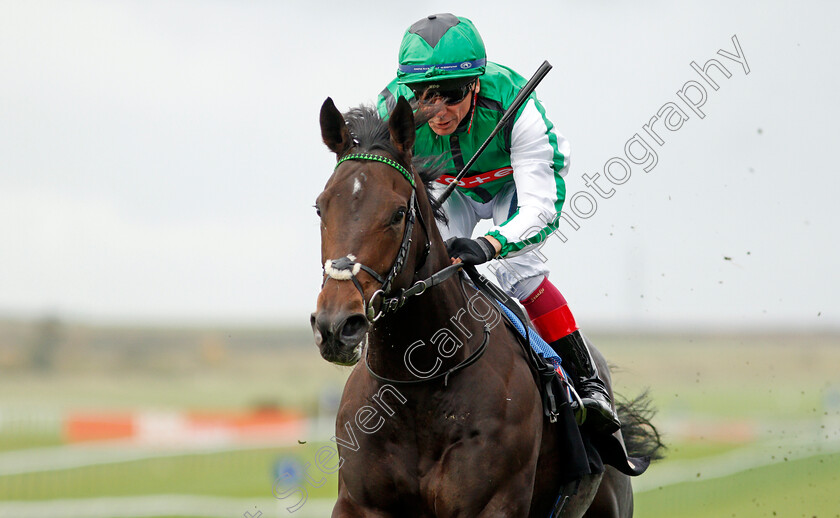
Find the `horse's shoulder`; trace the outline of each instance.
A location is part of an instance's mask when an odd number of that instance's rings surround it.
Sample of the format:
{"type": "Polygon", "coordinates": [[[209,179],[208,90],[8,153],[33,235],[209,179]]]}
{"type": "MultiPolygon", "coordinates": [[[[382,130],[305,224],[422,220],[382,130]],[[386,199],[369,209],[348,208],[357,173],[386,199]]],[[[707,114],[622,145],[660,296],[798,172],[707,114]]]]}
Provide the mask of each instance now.
{"type": "Polygon", "coordinates": [[[338,408],[338,415],[339,419],[352,419],[360,407],[366,405],[371,396],[376,393],[371,381],[364,371],[364,366],[361,362],[354,367],[345,384],[338,408]]]}

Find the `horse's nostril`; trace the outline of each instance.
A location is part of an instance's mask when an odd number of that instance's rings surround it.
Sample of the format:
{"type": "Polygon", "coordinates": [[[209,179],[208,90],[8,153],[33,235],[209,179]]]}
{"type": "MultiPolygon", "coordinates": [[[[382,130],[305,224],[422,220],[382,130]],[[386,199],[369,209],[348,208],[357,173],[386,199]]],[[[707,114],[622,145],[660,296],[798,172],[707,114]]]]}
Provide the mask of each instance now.
{"type": "Polygon", "coordinates": [[[316,345],[321,346],[324,340],[324,337],[319,325],[318,325],[316,313],[313,312],[310,317],[310,321],[316,345]]]}
{"type": "Polygon", "coordinates": [[[360,314],[356,314],[348,317],[345,321],[341,329],[340,334],[342,341],[349,343],[359,343],[366,332],[368,327],[368,322],[364,315],[360,314]]]}

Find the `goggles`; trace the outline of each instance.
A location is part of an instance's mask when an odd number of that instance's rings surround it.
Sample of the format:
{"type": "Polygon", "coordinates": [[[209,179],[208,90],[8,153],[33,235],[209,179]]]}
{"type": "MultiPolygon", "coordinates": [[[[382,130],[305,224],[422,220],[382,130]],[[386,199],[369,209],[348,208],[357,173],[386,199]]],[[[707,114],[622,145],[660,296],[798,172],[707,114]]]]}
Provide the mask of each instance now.
{"type": "Polygon", "coordinates": [[[455,105],[463,101],[473,89],[476,82],[477,81],[473,80],[458,87],[448,86],[444,87],[437,85],[432,86],[420,84],[416,85],[409,85],[419,103],[423,105],[430,105],[442,102],[448,105],[455,105]]]}

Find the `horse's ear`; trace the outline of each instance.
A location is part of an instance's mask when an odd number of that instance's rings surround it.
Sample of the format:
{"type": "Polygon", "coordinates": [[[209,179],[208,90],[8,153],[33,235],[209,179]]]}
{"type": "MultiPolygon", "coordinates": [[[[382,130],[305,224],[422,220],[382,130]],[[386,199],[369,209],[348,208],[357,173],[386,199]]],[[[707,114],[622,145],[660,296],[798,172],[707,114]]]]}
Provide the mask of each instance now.
{"type": "Polygon", "coordinates": [[[415,140],[415,132],[414,117],[412,109],[408,101],[402,96],[400,96],[395,108],[392,112],[389,119],[389,127],[391,139],[396,148],[406,159],[410,159],[412,153],[415,140]]]}
{"type": "Polygon", "coordinates": [[[332,99],[329,96],[324,102],[321,108],[320,115],[320,122],[322,138],[327,147],[339,157],[347,151],[352,145],[352,139],[348,130],[344,119],[342,115],[335,105],[332,99]]]}

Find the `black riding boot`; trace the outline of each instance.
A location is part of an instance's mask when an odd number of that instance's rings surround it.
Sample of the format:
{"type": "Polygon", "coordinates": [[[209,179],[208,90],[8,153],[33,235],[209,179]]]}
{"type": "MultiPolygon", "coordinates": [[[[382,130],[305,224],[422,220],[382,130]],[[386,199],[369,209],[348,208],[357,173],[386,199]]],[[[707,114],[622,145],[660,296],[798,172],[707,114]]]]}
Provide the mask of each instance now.
{"type": "Polygon", "coordinates": [[[580,332],[576,330],[570,334],[551,343],[551,347],[558,353],[562,360],[570,362],[571,374],[576,389],[585,407],[576,409],[576,416],[582,425],[601,433],[610,434],[620,429],[620,422],[614,409],[605,384],[598,374],[598,370],[591,355],[588,347],[580,332]]]}

